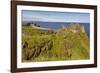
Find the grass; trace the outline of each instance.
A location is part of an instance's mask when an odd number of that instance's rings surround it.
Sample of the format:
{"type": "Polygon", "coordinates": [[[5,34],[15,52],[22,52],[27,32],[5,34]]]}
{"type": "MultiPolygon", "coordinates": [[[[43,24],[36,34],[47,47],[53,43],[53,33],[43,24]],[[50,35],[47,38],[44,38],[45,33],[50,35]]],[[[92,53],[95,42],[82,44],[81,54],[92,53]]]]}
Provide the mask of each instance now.
{"type": "Polygon", "coordinates": [[[51,61],[71,60],[80,60],[87,59],[91,58],[89,56],[89,41],[88,37],[86,33],[81,31],[81,29],[80,29],[82,27],[80,26],[79,25],[80,28],[79,28],[76,30],[80,30],[77,33],[74,33],[70,31],[70,30],[66,28],[64,29],[62,28],[55,31],[49,31],[34,29],[30,26],[22,26],[22,45],[25,45],[26,41],[28,45],[25,46],[27,47],[23,47],[22,50],[22,61],[25,62],[30,62],[28,61],[35,62],[51,61]],[[45,45],[41,48],[42,50],[43,51],[39,51],[40,49],[36,47],[43,42],[45,41],[49,41],[50,42],[43,44],[45,45]],[[51,49],[50,46],[47,45],[51,42],[53,43],[49,45],[52,45],[51,49]],[[37,50],[35,53],[35,54],[34,56],[34,52],[32,51],[37,50]],[[29,59],[26,58],[28,57],[29,59]],[[30,57],[31,56],[33,57],[30,57]]]}

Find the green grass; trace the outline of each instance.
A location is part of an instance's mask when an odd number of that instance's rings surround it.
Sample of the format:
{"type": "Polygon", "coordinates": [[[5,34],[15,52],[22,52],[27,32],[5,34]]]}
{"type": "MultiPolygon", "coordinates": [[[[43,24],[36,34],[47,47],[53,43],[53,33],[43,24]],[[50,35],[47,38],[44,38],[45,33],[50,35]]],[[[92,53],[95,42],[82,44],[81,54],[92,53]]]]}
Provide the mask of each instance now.
{"type": "Polygon", "coordinates": [[[85,32],[82,32],[80,31],[76,33],[73,33],[67,29],[60,29],[54,32],[55,31],[49,31],[34,29],[30,26],[22,26],[22,45],[24,45],[27,40],[28,46],[29,47],[23,48],[22,49],[22,61],[25,62],[29,61],[33,62],[54,61],[69,60],[80,60],[87,59],[91,58],[89,56],[89,40],[85,32]],[[44,44],[46,45],[42,48],[45,49],[43,48],[47,49],[45,51],[41,51],[39,55],[38,56],[34,58],[30,58],[28,61],[26,58],[28,53],[28,55],[30,55],[34,52],[32,51],[35,50],[38,45],[42,43],[41,42],[45,41],[49,41],[48,40],[53,42],[53,45],[51,49],[49,51],[48,48],[49,48],[47,44],[44,44]]]}

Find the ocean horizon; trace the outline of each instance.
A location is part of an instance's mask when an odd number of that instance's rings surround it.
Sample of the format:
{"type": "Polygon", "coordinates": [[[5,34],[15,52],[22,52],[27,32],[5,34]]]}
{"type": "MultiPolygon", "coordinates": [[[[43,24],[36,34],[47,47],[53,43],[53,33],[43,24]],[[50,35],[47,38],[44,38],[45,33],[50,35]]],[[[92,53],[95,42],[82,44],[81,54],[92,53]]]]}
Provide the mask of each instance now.
{"type": "Polygon", "coordinates": [[[90,23],[84,23],[80,22],[82,23],[78,22],[47,22],[33,21],[24,21],[23,20],[22,25],[26,25],[27,23],[31,23],[38,24],[40,27],[54,29],[58,29],[62,27],[63,26],[67,27],[70,23],[77,23],[83,26],[84,26],[86,32],[89,38],[90,36],[90,23]]]}

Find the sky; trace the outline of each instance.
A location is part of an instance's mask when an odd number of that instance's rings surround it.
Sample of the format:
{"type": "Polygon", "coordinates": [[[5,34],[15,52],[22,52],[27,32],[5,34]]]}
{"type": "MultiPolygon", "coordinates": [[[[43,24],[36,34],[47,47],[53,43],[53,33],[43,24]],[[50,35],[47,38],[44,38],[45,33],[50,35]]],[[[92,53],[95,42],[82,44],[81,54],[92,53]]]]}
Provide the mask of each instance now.
{"type": "Polygon", "coordinates": [[[88,13],[82,13],[76,12],[78,13],[74,12],[62,12],[48,11],[42,11],[28,10],[22,10],[22,21],[36,21],[49,22],[76,22],[85,23],[89,23],[90,21],[90,14],[88,13]]]}

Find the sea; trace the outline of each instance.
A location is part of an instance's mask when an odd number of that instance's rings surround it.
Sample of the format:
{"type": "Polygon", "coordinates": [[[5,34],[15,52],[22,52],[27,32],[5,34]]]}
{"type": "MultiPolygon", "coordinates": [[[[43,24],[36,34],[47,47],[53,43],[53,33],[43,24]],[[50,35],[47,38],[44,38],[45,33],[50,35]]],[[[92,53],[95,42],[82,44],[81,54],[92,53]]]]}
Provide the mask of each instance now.
{"type": "MultiPolygon", "coordinates": [[[[62,27],[62,26],[66,26],[65,27],[69,25],[69,24],[73,22],[31,22],[32,23],[34,23],[40,25],[40,27],[53,29],[58,29],[62,27]]],[[[86,32],[89,38],[90,36],[90,23],[78,23],[83,26],[84,26],[86,32]]],[[[29,23],[29,22],[24,22],[21,24],[25,24],[29,23]]],[[[75,23],[77,23],[76,21],[75,23]]]]}

